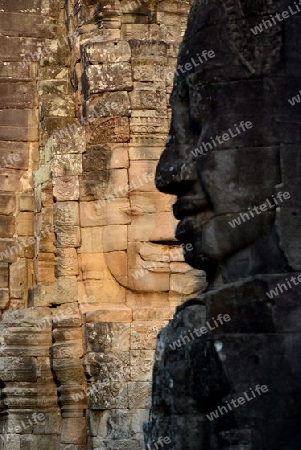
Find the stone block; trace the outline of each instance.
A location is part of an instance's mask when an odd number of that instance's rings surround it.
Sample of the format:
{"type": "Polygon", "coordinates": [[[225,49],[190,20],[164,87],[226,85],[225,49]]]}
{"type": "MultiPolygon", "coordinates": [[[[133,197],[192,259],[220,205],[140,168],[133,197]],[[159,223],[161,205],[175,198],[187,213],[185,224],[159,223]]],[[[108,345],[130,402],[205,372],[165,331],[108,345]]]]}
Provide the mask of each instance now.
{"type": "Polygon", "coordinates": [[[169,306],[168,293],[166,292],[141,292],[127,290],[126,301],[127,306],[132,307],[138,307],[136,306],[144,307],[148,306],[159,307],[165,307],[169,306]]]}
{"type": "Polygon", "coordinates": [[[34,77],[34,72],[33,68],[29,66],[24,66],[26,67],[21,66],[19,62],[13,62],[3,61],[5,62],[0,63],[0,79],[1,79],[5,80],[14,78],[16,80],[20,80],[29,81],[33,79],[34,77]]]}
{"type": "Polygon", "coordinates": [[[0,234],[2,238],[8,238],[13,237],[13,236],[15,232],[15,217],[3,215],[0,215],[0,234]]]}
{"type": "Polygon", "coordinates": [[[82,228],[81,231],[81,246],[79,250],[79,253],[97,253],[102,252],[104,251],[103,236],[103,227],[88,227],[86,228],[82,228]]]}
{"type": "Polygon", "coordinates": [[[5,239],[1,240],[0,241],[0,261],[6,262],[8,263],[15,262],[18,258],[18,257],[23,255],[24,251],[22,245],[18,245],[17,241],[14,239],[5,239]]]}
{"type": "Polygon", "coordinates": [[[164,292],[168,292],[170,288],[170,275],[169,271],[165,267],[163,268],[164,272],[163,273],[160,267],[160,263],[148,263],[146,262],[139,266],[135,269],[128,269],[128,288],[134,291],[164,292]]]}
{"type": "Polygon", "coordinates": [[[56,256],[55,265],[55,277],[68,276],[77,275],[79,274],[79,270],[77,257],[77,253],[75,248],[57,248],[55,251],[55,258],[56,256]]]}
{"type": "Polygon", "coordinates": [[[0,84],[0,109],[11,108],[29,108],[33,107],[33,88],[30,84],[22,83],[9,83],[5,82],[0,84]]]}
{"type": "Polygon", "coordinates": [[[176,293],[186,295],[186,296],[190,295],[192,296],[200,291],[204,285],[206,281],[206,276],[204,272],[192,269],[189,268],[186,264],[182,263],[171,263],[171,270],[170,289],[171,293],[176,293]],[[182,272],[179,271],[182,270],[182,272]]]}
{"type": "Polygon", "coordinates": [[[33,196],[34,195],[28,195],[24,194],[20,196],[19,203],[19,208],[21,212],[32,212],[34,211],[33,196]]]}
{"type": "Polygon", "coordinates": [[[77,176],[65,176],[63,177],[57,177],[53,179],[53,196],[57,201],[61,202],[71,200],[79,200],[79,180],[77,176]]]}
{"type": "Polygon", "coordinates": [[[101,66],[96,65],[90,66],[86,69],[85,76],[88,82],[89,90],[91,94],[99,93],[107,91],[124,91],[128,90],[132,88],[132,76],[131,65],[126,62],[121,62],[119,63],[115,63],[100,65],[101,66]]]}
{"type": "Polygon", "coordinates": [[[59,343],[54,343],[51,348],[51,354],[53,359],[81,359],[83,356],[83,350],[82,345],[81,343],[67,342],[62,343],[58,342],[59,343]]]}
{"type": "Polygon", "coordinates": [[[89,122],[87,126],[87,141],[88,145],[102,144],[109,143],[118,143],[129,142],[130,136],[129,119],[126,117],[111,117],[107,118],[103,118],[95,119],[89,122]]]}
{"type": "Polygon", "coordinates": [[[128,170],[124,169],[114,169],[109,172],[110,174],[106,188],[105,197],[109,199],[116,198],[121,198],[128,197],[130,188],[128,178],[128,170]]]}
{"type": "Polygon", "coordinates": [[[54,156],[52,164],[52,172],[54,177],[61,177],[81,175],[82,171],[82,158],[81,154],[64,154],[60,155],[58,154],[54,156]]]}
{"type": "Polygon", "coordinates": [[[61,433],[62,437],[62,442],[68,444],[72,443],[73,444],[78,444],[78,445],[86,443],[86,422],[85,418],[64,418],[62,421],[62,429],[61,433]]]}
{"type": "Polygon", "coordinates": [[[1,193],[0,196],[0,214],[9,215],[11,215],[15,213],[16,207],[16,198],[14,194],[1,193]]]}
{"type": "Polygon", "coordinates": [[[110,252],[105,254],[105,260],[108,267],[113,276],[117,281],[117,282],[126,287],[128,286],[128,257],[126,251],[118,251],[114,252],[110,252]]]}
{"type": "Polygon", "coordinates": [[[49,117],[74,117],[75,115],[74,99],[70,96],[64,94],[64,97],[58,97],[50,96],[52,97],[45,96],[40,98],[40,118],[49,117]]]}
{"type": "Polygon", "coordinates": [[[89,44],[84,47],[86,61],[91,65],[104,64],[110,63],[129,62],[131,58],[131,48],[129,44],[126,40],[116,40],[114,41],[101,42],[97,42],[89,44]]]}
{"type": "MultiPolygon", "coordinates": [[[[166,56],[169,46],[166,42],[162,41],[145,40],[129,39],[129,44],[131,48],[133,58],[145,57],[152,56],[158,57],[162,57],[166,56]]],[[[164,4],[163,8],[166,9],[166,4],[164,4]]],[[[160,5],[158,5],[158,8],[163,7],[160,5]]]]}
{"type": "Polygon", "coordinates": [[[131,376],[131,380],[134,381],[147,382],[145,381],[152,382],[152,372],[154,361],[154,350],[131,350],[130,355],[131,367],[130,365],[131,376]]]}
{"type": "Polygon", "coordinates": [[[77,226],[79,223],[79,209],[78,202],[70,201],[60,202],[56,203],[53,207],[53,212],[54,220],[56,227],[73,226],[77,226]]]}
{"type": "Polygon", "coordinates": [[[155,191],[155,187],[154,180],[157,161],[147,160],[142,160],[138,161],[132,161],[129,170],[129,177],[130,185],[133,186],[133,191],[155,191]]]}
{"type": "Polygon", "coordinates": [[[53,226],[47,228],[47,233],[46,230],[42,229],[39,234],[39,239],[37,243],[38,251],[38,252],[47,253],[53,253],[54,251],[54,246],[55,234],[49,230],[53,228],[53,226]]]}
{"type": "Polygon", "coordinates": [[[146,408],[151,408],[151,382],[128,382],[129,405],[129,409],[146,408]]]}
{"type": "Polygon", "coordinates": [[[111,153],[111,147],[107,145],[93,145],[88,147],[87,148],[85,153],[83,156],[83,172],[95,171],[99,170],[100,171],[108,170],[111,153]]]}
{"type": "Polygon", "coordinates": [[[9,303],[9,290],[5,288],[1,288],[0,291],[0,310],[3,311],[8,307],[9,303]]]}
{"type": "Polygon", "coordinates": [[[173,317],[174,313],[174,308],[167,307],[161,308],[136,307],[132,307],[133,311],[133,320],[136,321],[164,321],[169,320],[173,317]]]}
{"type": "Polygon", "coordinates": [[[165,56],[151,57],[146,56],[146,57],[133,58],[132,60],[133,80],[141,82],[160,82],[165,79],[166,64],[167,60],[165,56]]]}
{"type": "Polygon", "coordinates": [[[177,222],[170,212],[163,212],[161,213],[153,214],[149,214],[139,215],[132,217],[132,221],[128,228],[128,233],[129,241],[149,241],[156,242],[169,241],[171,242],[176,240],[174,236],[177,222]]]}
{"type": "Polygon", "coordinates": [[[51,283],[40,283],[36,285],[29,288],[28,295],[28,305],[29,307],[38,306],[51,306],[52,304],[53,288],[53,284],[51,283]]]}
{"type": "Polygon", "coordinates": [[[33,236],[34,232],[34,216],[33,212],[21,212],[17,215],[16,220],[16,230],[19,236],[33,236]]]}
{"type": "Polygon", "coordinates": [[[13,169],[17,169],[24,170],[28,169],[29,159],[29,149],[30,147],[28,143],[7,141],[2,141],[0,144],[0,167],[4,167],[13,169]]]}
{"type": "Polygon", "coordinates": [[[158,161],[163,150],[163,147],[158,145],[153,145],[137,144],[135,145],[131,143],[129,147],[129,154],[130,160],[151,160],[158,161]]]}
{"type": "Polygon", "coordinates": [[[10,141],[19,140],[21,141],[25,139],[28,141],[34,141],[38,140],[38,124],[37,119],[33,111],[28,109],[15,109],[5,110],[1,109],[0,112],[0,140],[4,140],[10,141]]]}
{"type": "Polygon", "coordinates": [[[111,226],[112,225],[127,225],[131,223],[131,209],[129,199],[125,198],[116,198],[112,200],[112,202],[108,200],[106,206],[106,224],[111,226]]]}
{"type": "MultiPolygon", "coordinates": [[[[97,307],[103,308],[109,299],[112,304],[113,305],[125,303],[125,297],[126,291],[110,274],[110,278],[105,278],[101,280],[87,280],[79,284],[79,289],[80,297],[91,296],[95,298],[95,305],[93,305],[93,309],[97,307]]],[[[110,273],[107,270],[104,274],[110,273]]]]}
{"type": "MultiPolygon", "coordinates": [[[[5,443],[1,449],[2,450],[21,450],[20,443],[20,436],[15,434],[7,434],[6,437],[5,443]]],[[[2,445],[1,443],[0,445],[2,445]]]]}
{"type": "MultiPolygon", "coordinates": [[[[44,321],[50,324],[47,329],[50,330],[51,328],[51,310],[48,308],[41,305],[37,307],[33,307],[29,306],[30,307],[19,310],[13,311],[8,311],[4,313],[3,317],[3,321],[7,326],[12,327],[35,327],[40,324],[44,321]]],[[[32,289],[39,288],[39,292],[41,292],[41,285],[32,287],[32,289]]],[[[44,288],[44,293],[46,293],[45,290],[44,288]]]]}
{"type": "Polygon", "coordinates": [[[117,304],[114,308],[110,304],[104,305],[102,310],[100,305],[96,311],[89,311],[85,313],[86,322],[89,323],[105,322],[128,323],[132,322],[132,309],[127,307],[123,305],[117,306],[117,304]]]}
{"type": "Polygon", "coordinates": [[[38,448],[44,448],[48,450],[57,450],[58,442],[58,438],[57,434],[51,435],[52,434],[48,434],[46,435],[39,435],[37,439],[38,441],[38,448]]]}
{"type": "Polygon", "coordinates": [[[94,395],[91,395],[88,400],[89,409],[93,410],[119,408],[128,408],[128,400],[127,383],[122,382],[120,383],[116,382],[112,383],[107,382],[105,383],[98,383],[99,388],[94,395]]]}
{"type": "Polygon", "coordinates": [[[87,103],[87,115],[88,119],[92,119],[98,117],[123,116],[130,117],[130,109],[131,109],[129,97],[127,91],[118,91],[116,92],[110,92],[96,95],[92,95],[87,103]]]}
{"type": "Polygon", "coordinates": [[[80,201],[90,201],[95,199],[99,199],[103,198],[107,185],[109,177],[108,171],[96,172],[98,171],[91,171],[83,174],[79,179],[80,187],[80,201]]]}
{"type": "Polygon", "coordinates": [[[37,278],[38,282],[54,282],[55,280],[54,266],[55,266],[54,254],[52,253],[43,253],[39,252],[38,257],[36,262],[37,272],[37,278]]]}
{"type": "Polygon", "coordinates": [[[86,345],[85,347],[87,352],[122,352],[130,350],[130,324],[122,323],[110,323],[106,322],[104,323],[87,323],[85,326],[86,345]]]}
{"type": "MultiPolygon", "coordinates": [[[[150,110],[134,110],[131,118],[130,119],[130,130],[134,143],[136,138],[143,142],[149,138],[149,136],[160,141],[163,139],[164,140],[168,133],[170,121],[165,114],[161,114],[158,118],[158,114],[156,112],[149,109],[150,110]]],[[[152,142],[155,144],[156,141],[152,142]]]]}
{"type": "Polygon", "coordinates": [[[79,262],[82,274],[82,278],[84,281],[89,279],[94,280],[98,280],[96,279],[102,280],[109,277],[107,276],[108,269],[106,260],[106,256],[102,253],[82,253],[78,254],[79,262]]]}
{"type": "Polygon", "coordinates": [[[80,247],[80,228],[76,226],[56,226],[55,233],[56,233],[56,237],[55,246],[59,248],[60,247],[66,248],[69,247],[73,247],[75,248],[80,247]]]}
{"type": "Polygon", "coordinates": [[[0,263],[0,287],[3,288],[7,288],[8,286],[8,282],[9,268],[8,263],[0,263]]]}
{"type": "Polygon", "coordinates": [[[85,386],[86,380],[83,370],[82,362],[79,360],[69,359],[65,359],[62,358],[53,360],[53,369],[55,373],[59,375],[60,382],[63,386],[65,383],[67,386],[74,385],[81,385],[81,384],[85,386]]]}
{"type": "Polygon", "coordinates": [[[103,227],[103,252],[110,252],[126,250],[127,248],[128,236],[127,225],[111,225],[103,227]]]}
{"type": "Polygon", "coordinates": [[[50,155],[59,154],[80,154],[84,153],[86,148],[85,137],[85,130],[73,123],[72,132],[68,133],[68,132],[58,134],[58,133],[54,134],[47,142],[46,146],[50,147],[50,155]]]}
{"type": "Polygon", "coordinates": [[[37,83],[38,96],[42,96],[50,94],[53,96],[61,96],[67,94],[68,94],[68,82],[64,80],[42,80],[37,83]]]}
{"type": "Polygon", "coordinates": [[[111,145],[112,153],[110,161],[110,169],[129,169],[129,165],[128,144],[115,144],[111,145]]]}
{"type": "Polygon", "coordinates": [[[106,224],[106,215],[105,213],[106,209],[105,207],[101,208],[95,207],[97,206],[95,202],[89,201],[91,202],[80,202],[79,207],[80,205],[80,223],[81,227],[92,227],[101,226],[106,224]]]}
{"type": "Polygon", "coordinates": [[[176,200],[174,196],[168,196],[163,194],[159,192],[142,192],[136,191],[130,193],[130,199],[131,205],[133,210],[138,210],[136,211],[142,210],[146,214],[160,212],[166,212],[170,213],[172,209],[172,206],[175,201],[176,200]]]}
{"type": "MultiPolygon", "coordinates": [[[[45,420],[37,423],[39,424],[34,426],[34,434],[39,435],[57,435],[60,433],[61,417],[59,411],[53,412],[54,411],[49,412],[44,410],[45,420]]],[[[51,383],[42,383],[38,388],[38,396],[40,393],[41,397],[45,394],[45,390],[48,389],[51,393],[52,397],[52,401],[57,399],[57,394],[56,387],[53,382],[51,383]],[[41,388],[41,392],[39,392],[40,386],[41,388]]],[[[56,406],[54,403],[50,406],[56,406]]]]}
{"type": "Polygon", "coordinates": [[[59,304],[70,303],[75,302],[78,297],[77,281],[75,276],[66,276],[62,277],[57,278],[53,288],[52,303],[57,305],[59,304]]]}
{"type": "Polygon", "coordinates": [[[3,33],[7,36],[20,36],[40,38],[47,38],[51,39],[55,37],[54,31],[55,25],[55,20],[51,18],[42,16],[38,14],[28,14],[13,12],[1,12],[2,21],[1,21],[3,33]]]}
{"type": "Polygon", "coordinates": [[[14,298],[23,298],[28,287],[27,274],[27,264],[25,258],[21,258],[16,262],[11,264],[9,269],[10,285],[9,284],[10,292],[10,296],[14,298]]]}
{"type": "Polygon", "coordinates": [[[44,332],[40,330],[34,329],[31,327],[14,327],[12,328],[8,328],[3,337],[4,345],[2,352],[15,356],[17,356],[17,352],[20,352],[20,356],[48,357],[49,353],[49,348],[52,344],[51,335],[48,330],[44,332]]]}
{"type": "Polygon", "coordinates": [[[167,321],[157,322],[150,322],[144,321],[140,322],[136,321],[131,323],[131,350],[156,350],[156,343],[157,337],[161,329],[166,325],[167,321]]]}
{"type": "Polygon", "coordinates": [[[36,382],[37,378],[37,363],[35,358],[31,357],[0,357],[0,374],[2,381],[27,382],[36,382]]]}
{"type": "Polygon", "coordinates": [[[160,113],[161,112],[166,112],[166,95],[165,84],[161,83],[135,83],[135,88],[130,94],[131,110],[155,110],[160,113]]]}
{"type": "MultiPolygon", "coordinates": [[[[8,169],[3,169],[0,174],[0,182],[1,188],[3,191],[10,192],[19,192],[21,189],[21,181],[22,171],[18,170],[8,169]]],[[[0,134],[1,132],[1,126],[0,128],[0,134]]]]}
{"type": "Polygon", "coordinates": [[[61,328],[65,329],[66,328],[73,327],[79,330],[82,324],[82,318],[79,310],[77,298],[72,302],[67,303],[63,303],[56,308],[52,315],[53,321],[53,328],[61,328]]]}

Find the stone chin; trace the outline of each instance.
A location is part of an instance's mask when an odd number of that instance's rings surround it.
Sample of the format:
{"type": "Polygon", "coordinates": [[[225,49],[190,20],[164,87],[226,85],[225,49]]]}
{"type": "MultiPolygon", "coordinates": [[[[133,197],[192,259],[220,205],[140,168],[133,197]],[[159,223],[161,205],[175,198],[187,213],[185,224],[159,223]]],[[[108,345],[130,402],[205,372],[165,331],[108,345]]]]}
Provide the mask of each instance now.
{"type": "Polygon", "coordinates": [[[243,250],[247,250],[263,236],[268,236],[274,226],[275,212],[269,212],[240,225],[232,229],[229,223],[229,219],[236,216],[238,213],[231,215],[221,215],[211,216],[210,220],[203,221],[204,215],[200,214],[193,216],[188,216],[179,223],[177,227],[176,234],[177,239],[182,243],[191,243],[193,248],[191,252],[186,252],[184,256],[187,263],[194,268],[206,271],[209,280],[216,274],[217,268],[227,262],[227,260],[238,254],[243,250]]]}

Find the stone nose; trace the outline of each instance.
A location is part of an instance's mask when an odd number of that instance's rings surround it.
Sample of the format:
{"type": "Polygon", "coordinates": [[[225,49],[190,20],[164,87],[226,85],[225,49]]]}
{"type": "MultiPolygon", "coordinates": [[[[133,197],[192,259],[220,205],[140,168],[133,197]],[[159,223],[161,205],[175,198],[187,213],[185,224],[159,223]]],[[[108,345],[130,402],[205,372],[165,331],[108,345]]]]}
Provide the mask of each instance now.
{"type": "Polygon", "coordinates": [[[189,145],[181,145],[181,147],[173,145],[167,145],[161,156],[156,169],[155,181],[157,189],[162,192],[178,196],[187,193],[197,180],[197,174],[196,165],[191,156],[189,145]]]}

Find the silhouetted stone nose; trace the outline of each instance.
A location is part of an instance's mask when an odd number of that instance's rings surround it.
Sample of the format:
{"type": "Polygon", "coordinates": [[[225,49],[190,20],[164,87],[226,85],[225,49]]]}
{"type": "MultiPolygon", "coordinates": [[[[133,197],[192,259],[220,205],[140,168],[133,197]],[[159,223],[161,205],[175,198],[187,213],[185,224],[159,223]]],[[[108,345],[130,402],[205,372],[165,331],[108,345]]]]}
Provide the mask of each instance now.
{"type": "Polygon", "coordinates": [[[186,156],[190,154],[188,147],[182,144],[180,147],[173,144],[171,145],[167,145],[161,156],[156,170],[155,181],[157,189],[162,192],[178,196],[185,193],[197,180],[196,163],[190,158],[186,156]]]}

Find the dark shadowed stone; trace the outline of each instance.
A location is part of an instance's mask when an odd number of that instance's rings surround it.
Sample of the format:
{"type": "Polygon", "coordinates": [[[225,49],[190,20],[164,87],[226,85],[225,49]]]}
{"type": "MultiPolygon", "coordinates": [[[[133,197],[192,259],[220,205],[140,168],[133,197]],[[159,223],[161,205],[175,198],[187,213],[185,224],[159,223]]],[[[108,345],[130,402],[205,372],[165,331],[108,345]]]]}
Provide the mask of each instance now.
{"type": "Polygon", "coordinates": [[[301,440],[300,416],[301,400],[301,353],[300,298],[301,268],[300,175],[301,108],[299,104],[293,105],[287,100],[298,95],[301,64],[299,50],[301,12],[263,28],[263,32],[254,33],[251,29],[290,7],[289,0],[244,2],[221,0],[212,1],[194,0],[192,4],[186,32],[178,58],[178,67],[171,96],[172,119],[168,142],[157,167],[156,184],[160,191],[178,196],[172,210],[179,221],[175,235],[181,243],[193,243],[193,251],[184,255],[191,266],[206,270],[209,284],[206,292],[178,307],[175,316],[161,332],[158,338],[153,376],[152,413],[149,422],[145,424],[145,442],[150,446],[161,436],[172,436],[171,450],[265,450],[276,449],[299,450],[301,440]],[[268,387],[257,395],[252,394],[258,385],[268,387]],[[237,397],[244,397],[239,405],[231,404],[237,397]],[[249,121],[252,127],[243,127],[249,121]],[[189,63],[190,69],[182,70],[189,63]]]}

